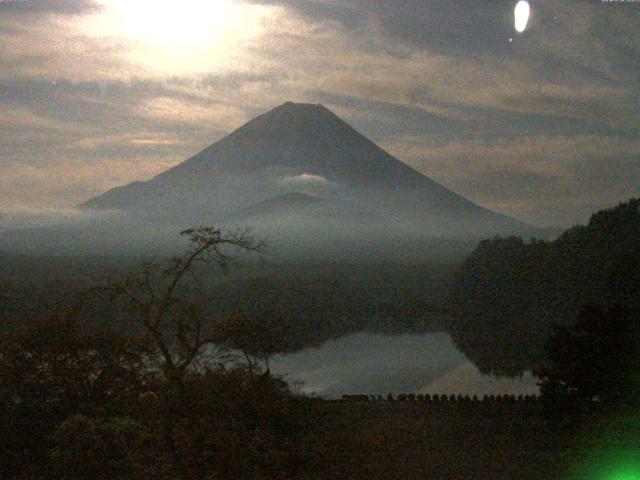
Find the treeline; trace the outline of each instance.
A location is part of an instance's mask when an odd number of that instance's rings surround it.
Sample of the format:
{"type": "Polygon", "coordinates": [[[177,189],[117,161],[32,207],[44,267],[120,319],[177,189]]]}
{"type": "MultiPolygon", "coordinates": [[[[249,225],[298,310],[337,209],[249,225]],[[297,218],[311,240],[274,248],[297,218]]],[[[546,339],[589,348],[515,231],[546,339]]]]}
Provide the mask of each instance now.
{"type": "Polygon", "coordinates": [[[640,200],[634,199],[593,215],[587,225],[571,228],[554,241],[532,240],[528,243],[519,237],[499,238],[483,241],[460,267],[453,285],[450,301],[458,319],[450,325],[450,331],[457,345],[483,372],[504,375],[516,375],[539,364],[545,357],[544,345],[554,325],[570,325],[584,306],[609,307],[622,307],[636,312],[640,306],[640,200]]]}
{"type": "MultiPolygon", "coordinates": [[[[445,328],[447,319],[439,307],[445,300],[454,277],[455,268],[453,264],[343,263],[274,263],[267,257],[264,264],[248,257],[233,267],[225,277],[213,277],[207,269],[194,265],[195,275],[185,279],[184,290],[198,291],[194,298],[213,320],[240,313],[267,323],[285,339],[290,350],[297,350],[348,334],[361,331],[393,333],[438,331],[445,328]]],[[[138,265],[151,259],[137,258],[60,258],[15,257],[0,266],[0,316],[4,316],[0,326],[0,331],[11,331],[32,319],[40,318],[43,313],[72,307],[74,302],[80,301],[83,291],[108,279],[135,271],[138,265]]],[[[81,313],[87,323],[108,323],[110,327],[132,329],[122,302],[94,302],[92,307],[85,306],[81,313]]],[[[161,263],[163,258],[155,258],[155,263],[161,263]]]]}
{"type": "Polygon", "coordinates": [[[273,324],[292,351],[321,344],[329,339],[360,331],[389,333],[422,332],[443,330],[447,320],[438,306],[443,304],[453,279],[454,268],[449,265],[406,265],[392,264],[374,265],[353,264],[349,265],[318,266],[303,271],[292,266],[268,276],[257,276],[226,283],[213,290],[208,302],[216,311],[215,316],[224,317],[239,309],[248,316],[261,318],[265,322],[273,324]]]}

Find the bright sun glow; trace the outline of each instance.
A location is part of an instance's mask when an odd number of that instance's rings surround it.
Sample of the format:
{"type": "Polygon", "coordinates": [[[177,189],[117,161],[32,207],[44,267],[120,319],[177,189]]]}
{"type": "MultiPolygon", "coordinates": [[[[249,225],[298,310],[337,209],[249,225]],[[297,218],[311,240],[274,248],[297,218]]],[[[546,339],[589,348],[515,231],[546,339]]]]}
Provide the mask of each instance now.
{"type": "Polygon", "coordinates": [[[527,26],[529,20],[530,14],[530,7],[527,1],[522,0],[517,3],[514,11],[515,21],[515,27],[516,31],[520,33],[524,32],[527,26]]]}
{"type": "Polygon", "coordinates": [[[212,41],[225,35],[225,31],[236,21],[238,12],[230,0],[111,0],[109,3],[121,33],[130,38],[136,38],[146,42],[176,46],[193,46],[212,41]]]}
{"type": "Polygon", "coordinates": [[[200,73],[225,65],[229,66],[232,59],[238,57],[238,50],[248,41],[260,35],[264,31],[263,23],[274,11],[268,7],[241,3],[233,0],[99,0],[103,7],[101,12],[86,20],[82,28],[87,35],[95,37],[108,37],[117,41],[124,47],[122,54],[139,65],[148,67],[152,72],[167,74],[200,73]]]}

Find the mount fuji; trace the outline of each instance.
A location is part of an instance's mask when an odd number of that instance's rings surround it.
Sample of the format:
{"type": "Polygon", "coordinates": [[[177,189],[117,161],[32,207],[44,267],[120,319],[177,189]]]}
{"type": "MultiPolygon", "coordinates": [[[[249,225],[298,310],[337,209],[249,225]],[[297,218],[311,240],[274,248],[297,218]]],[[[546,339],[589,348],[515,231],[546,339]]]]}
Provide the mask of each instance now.
{"type": "MultiPolygon", "coordinates": [[[[469,242],[499,234],[535,234],[536,228],[484,208],[453,192],[390,155],[323,106],[287,102],[249,122],[187,160],[149,180],[117,187],[78,206],[94,220],[76,227],[75,238],[93,237],[92,246],[132,248],[126,243],[144,244],[149,239],[195,225],[251,225],[259,235],[268,237],[274,247],[289,251],[292,244],[297,249],[355,251],[393,245],[399,242],[437,240],[442,242],[459,241],[469,242]],[[99,235],[87,233],[92,228],[101,230],[99,235]]],[[[61,229],[53,229],[53,237],[65,245],[65,236],[61,229]]]]}

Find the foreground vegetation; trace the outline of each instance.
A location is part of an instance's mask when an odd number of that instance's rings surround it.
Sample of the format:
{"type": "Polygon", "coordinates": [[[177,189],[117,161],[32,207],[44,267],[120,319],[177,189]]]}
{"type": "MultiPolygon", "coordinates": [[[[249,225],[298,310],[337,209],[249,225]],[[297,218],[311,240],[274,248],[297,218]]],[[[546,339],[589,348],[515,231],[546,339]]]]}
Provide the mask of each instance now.
{"type": "Polygon", "coordinates": [[[640,439],[635,435],[640,419],[633,411],[590,409],[583,412],[575,408],[558,418],[549,419],[546,402],[372,402],[324,401],[292,395],[282,381],[263,372],[250,374],[246,365],[216,366],[185,376],[181,392],[171,391],[162,376],[141,368],[145,361],[131,354],[132,341],[88,333],[54,321],[3,344],[3,376],[0,417],[0,473],[4,478],[35,479],[332,479],[551,479],[591,480],[636,460],[640,439]],[[174,439],[166,438],[167,415],[172,415],[174,439]],[[174,408],[168,409],[166,399],[182,399],[174,408]]]}
{"type": "Polygon", "coordinates": [[[119,341],[73,334],[73,338],[57,332],[41,330],[35,335],[28,335],[3,346],[0,422],[0,474],[4,478],[46,479],[181,478],[293,478],[302,467],[300,448],[314,414],[304,406],[308,400],[291,396],[283,382],[269,376],[251,377],[244,367],[214,367],[183,377],[179,392],[161,376],[136,367],[142,364],[129,354],[131,345],[122,346],[119,341]]]}
{"type": "Polygon", "coordinates": [[[292,396],[283,381],[258,371],[256,358],[267,359],[272,347],[263,348],[265,339],[261,331],[248,329],[243,321],[226,321],[223,328],[200,309],[201,302],[194,301],[195,290],[183,282],[197,264],[227,269],[235,251],[260,252],[260,244],[242,232],[227,234],[209,227],[182,232],[190,241],[185,253],[162,265],[145,263],[133,273],[117,277],[82,292],[69,306],[53,310],[38,321],[31,321],[0,338],[0,475],[13,478],[289,478],[301,467],[296,458],[300,437],[305,431],[304,416],[296,413],[303,400],[292,396]],[[116,305],[128,328],[117,328],[96,318],[87,326],[82,320],[105,304],[116,305]],[[248,362],[244,366],[216,355],[216,344],[244,351],[248,362]]]}

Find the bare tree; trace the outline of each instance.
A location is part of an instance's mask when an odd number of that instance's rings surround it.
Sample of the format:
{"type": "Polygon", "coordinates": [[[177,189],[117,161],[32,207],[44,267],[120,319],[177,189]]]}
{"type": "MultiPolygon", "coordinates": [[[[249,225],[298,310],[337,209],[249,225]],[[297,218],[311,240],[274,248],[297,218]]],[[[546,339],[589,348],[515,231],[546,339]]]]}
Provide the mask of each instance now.
{"type": "Polygon", "coordinates": [[[215,265],[225,272],[240,253],[263,251],[264,243],[254,239],[247,230],[238,230],[226,233],[217,228],[201,227],[184,231],[180,234],[188,238],[189,244],[184,254],[174,257],[164,268],[153,262],[147,262],[135,273],[110,280],[106,285],[97,289],[108,294],[109,300],[123,299],[129,307],[132,320],[148,334],[155,348],[159,367],[164,375],[166,387],[165,402],[165,439],[174,456],[174,465],[180,461],[176,451],[175,430],[179,414],[185,399],[185,379],[207,346],[213,343],[214,338],[207,334],[205,327],[206,316],[201,312],[198,304],[185,293],[184,285],[186,277],[199,265],[215,265]]]}

